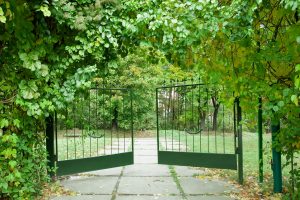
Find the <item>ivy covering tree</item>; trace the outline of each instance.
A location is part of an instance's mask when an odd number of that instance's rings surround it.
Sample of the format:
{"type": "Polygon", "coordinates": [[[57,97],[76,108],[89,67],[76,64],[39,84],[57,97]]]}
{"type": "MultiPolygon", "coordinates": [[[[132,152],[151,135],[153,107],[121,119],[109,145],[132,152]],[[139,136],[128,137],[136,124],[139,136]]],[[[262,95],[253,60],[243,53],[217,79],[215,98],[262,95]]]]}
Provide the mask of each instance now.
{"type": "MultiPolygon", "coordinates": [[[[0,0],[0,162],[0,197],[7,197],[13,199],[31,199],[40,194],[43,184],[47,181],[46,156],[43,134],[45,127],[45,118],[62,108],[66,102],[72,101],[77,90],[89,88],[94,77],[118,82],[125,86],[131,86],[142,87],[144,83],[149,87],[154,87],[152,79],[142,82],[144,73],[148,76],[160,76],[162,64],[171,64],[170,71],[177,69],[175,73],[169,73],[169,78],[181,80],[189,76],[182,72],[198,70],[204,82],[213,82],[225,86],[242,99],[242,106],[251,118],[258,96],[263,96],[266,118],[280,120],[284,125],[278,138],[277,147],[290,159],[300,151],[299,121],[300,73],[300,51],[299,0],[209,0],[198,1],[194,0],[179,1],[169,0],[164,1],[156,0],[76,0],[72,1],[60,0],[45,1],[11,0],[0,0]],[[141,56],[135,48],[145,45],[159,51],[167,60],[148,62],[152,56],[141,56]],[[143,67],[137,58],[143,57],[152,68],[143,67]],[[126,76],[130,78],[123,81],[126,76]]],[[[299,168],[294,168],[293,173],[296,177],[296,185],[299,189],[299,168]]],[[[147,98],[140,98],[142,106],[150,105],[147,98]]]]}

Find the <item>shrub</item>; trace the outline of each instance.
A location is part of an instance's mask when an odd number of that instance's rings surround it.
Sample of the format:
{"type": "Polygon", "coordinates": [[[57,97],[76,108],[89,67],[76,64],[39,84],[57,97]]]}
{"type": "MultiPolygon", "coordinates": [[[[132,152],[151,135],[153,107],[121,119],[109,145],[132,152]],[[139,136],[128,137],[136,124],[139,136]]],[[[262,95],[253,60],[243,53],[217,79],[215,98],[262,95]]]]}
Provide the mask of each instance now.
{"type": "Polygon", "coordinates": [[[47,172],[47,168],[46,151],[44,143],[44,137],[31,131],[26,131],[22,134],[16,134],[8,131],[2,136],[0,136],[0,198],[5,198],[17,200],[20,199],[34,199],[35,196],[41,195],[42,188],[44,184],[48,179],[47,172]]]}

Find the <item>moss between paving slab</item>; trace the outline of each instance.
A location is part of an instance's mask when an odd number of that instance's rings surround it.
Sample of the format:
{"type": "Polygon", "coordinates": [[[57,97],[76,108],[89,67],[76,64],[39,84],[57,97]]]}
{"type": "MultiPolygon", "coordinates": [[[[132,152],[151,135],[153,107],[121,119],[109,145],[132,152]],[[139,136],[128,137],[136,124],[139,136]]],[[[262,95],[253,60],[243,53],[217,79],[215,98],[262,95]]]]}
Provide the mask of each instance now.
{"type": "Polygon", "coordinates": [[[183,189],[180,184],[177,173],[176,172],[174,167],[173,166],[169,166],[170,174],[176,184],[176,186],[180,192],[181,197],[185,200],[187,200],[187,198],[186,194],[185,194],[183,189]]]}
{"type": "Polygon", "coordinates": [[[117,183],[113,191],[111,200],[115,200],[117,196],[117,193],[120,182],[124,172],[125,167],[123,167],[117,181],[117,183]]]}

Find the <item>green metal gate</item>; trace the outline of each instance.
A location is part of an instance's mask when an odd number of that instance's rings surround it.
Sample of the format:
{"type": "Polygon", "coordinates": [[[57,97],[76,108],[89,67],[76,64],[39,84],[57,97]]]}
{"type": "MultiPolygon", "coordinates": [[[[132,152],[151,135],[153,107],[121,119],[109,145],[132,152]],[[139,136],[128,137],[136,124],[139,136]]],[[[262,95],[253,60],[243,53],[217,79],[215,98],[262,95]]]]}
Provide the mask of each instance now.
{"type": "Polygon", "coordinates": [[[77,95],[74,101],[56,114],[55,121],[55,142],[54,146],[57,171],[57,175],[65,175],[120,166],[133,164],[133,134],[132,105],[131,90],[124,88],[116,88],[104,86],[97,86],[88,91],[77,95]]]}
{"type": "Polygon", "coordinates": [[[238,99],[234,99],[232,94],[226,93],[223,87],[209,87],[203,84],[196,84],[192,82],[191,84],[184,83],[182,84],[177,83],[169,86],[160,87],[156,89],[157,127],[158,163],[163,164],[204,167],[226,169],[239,170],[239,182],[243,183],[242,150],[242,136],[241,115],[241,110],[238,99]]]}

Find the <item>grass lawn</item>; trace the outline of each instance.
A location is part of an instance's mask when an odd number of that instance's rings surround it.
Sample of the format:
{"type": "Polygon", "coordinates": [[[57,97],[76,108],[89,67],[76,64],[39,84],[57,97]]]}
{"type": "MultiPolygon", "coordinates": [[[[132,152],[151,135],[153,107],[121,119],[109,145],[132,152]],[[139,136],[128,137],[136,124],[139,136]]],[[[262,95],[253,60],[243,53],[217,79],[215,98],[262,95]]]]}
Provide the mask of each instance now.
{"type": "Polygon", "coordinates": [[[96,156],[109,155],[119,153],[127,152],[131,151],[131,140],[130,133],[126,132],[106,130],[94,130],[92,134],[86,134],[85,130],[74,129],[76,130],[69,130],[67,131],[63,130],[58,132],[57,142],[58,158],[59,161],[83,158],[96,157],[96,156]]]}
{"type": "Polygon", "coordinates": [[[234,149],[234,138],[232,134],[224,133],[211,133],[203,132],[200,134],[189,134],[183,131],[169,130],[160,130],[160,142],[162,150],[173,151],[177,151],[191,152],[214,153],[219,153],[234,154],[235,150],[234,149]]]}

